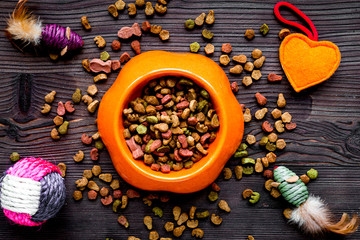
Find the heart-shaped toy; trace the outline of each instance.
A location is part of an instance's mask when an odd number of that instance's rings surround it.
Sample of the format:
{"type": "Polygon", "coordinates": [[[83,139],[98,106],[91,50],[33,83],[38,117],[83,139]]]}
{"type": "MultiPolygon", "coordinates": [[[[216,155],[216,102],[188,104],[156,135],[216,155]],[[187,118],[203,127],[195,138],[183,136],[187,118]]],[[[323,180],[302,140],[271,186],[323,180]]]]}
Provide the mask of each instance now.
{"type": "Polygon", "coordinates": [[[279,51],[279,56],[282,67],[290,83],[296,92],[300,92],[302,90],[320,83],[328,79],[335,72],[339,65],[341,60],[341,55],[337,46],[331,42],[327,41],[316,41],[310,40],[306,35],[295,33],[297,34],[291,34],[286,37],[281,44],[279,51]]]}

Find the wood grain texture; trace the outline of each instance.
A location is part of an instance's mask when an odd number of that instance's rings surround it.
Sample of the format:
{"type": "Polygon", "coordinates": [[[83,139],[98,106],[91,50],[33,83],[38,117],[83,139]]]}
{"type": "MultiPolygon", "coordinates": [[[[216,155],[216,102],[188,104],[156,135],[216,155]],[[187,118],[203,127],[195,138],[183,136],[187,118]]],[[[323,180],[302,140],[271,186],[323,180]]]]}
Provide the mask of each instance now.
{"type": "MultiPolygon", "coordinates": [[[[169,42],[162,43],[159,38],[146,34],[141,37],[142,51],[163,50],[178,52],[188,52],[190,43],[197,41],[201,44],[200,54],[204,54],[205,41],[201,38],[201,29],[186,31],[183,26],[185,20],[214,8],[216,20],[214,26],[208,27],[215,35],[213,42],[217,50],[211,58],[218,63],[222,43],[230,42],[234,51],[229,55],[246,54],[249,58],[254,48],[260,48],[267,59],[262,69],[263,77],[249,88],[240,87],[237,99],[255,112],[259,107],[255,102],[254,94],[259,91],[268,98],[267,107],[271,110],[275,107],[278,93],[284,93],[287,103],[285,110],[291,113],[298,126],[295,131],[281,134],[287,143],[286,150],[279,152],[278,164],[286,165],[299,174],[304,174],[311,166],[319,170],[319,179],[309,184],[310,192],[321,196],[328,204],[338,219],[342,212],[353,213],[359,211],[360,201],[358,197],[360,182],[358,175],[360,168],[360,81],[359,73],[360,55],[360,4],[358,0],[319,0],[315,2],[307,0],[291,1],[312,19],[319,33],[319,40],[330,40],[339,46],[342,56],[340,67],[332,77],[324,83],[300,93],[295,93],[286,80],[276,84],[268,84],[265,77],[272,72],[283,75],[278,58],[279,41],[277,34],[284,26],[273,17],[272,9],[276,2],[268,0],[262,1],[188,1],[170,0],[166,16],[156,15],[148,20],[153,24],[159,24],[171,33],[169,42]],[[247,28],[254,28],[256,32],[255,40],[249,41],[242,37],[247,28]],[[256,30],[265,22],[271,29],[266,37],[261,36],[256,30]]],[[[92,75],[84,71],[81,65],[82,59],[98,57],[101,51],[92,41],[97,34],[103,36],[107,42],[106,49],[115,60],[126,50],[134,57],[129,43],[123,43],[121,51],[113,53],[110,44],[121,27],[131,25],[135,21],[140,23],[146,19],[141,9],[135,18],[131,18],[124,12],[115,20],[105,10],[113,1],[35,0],[27,2],[27,6],[46,23],[55,23],[70,27],[84,37],[84,48],[75,54],[53,63],[48,59],[46,49],[27,48],[24,54],[14,48],[4,35],[0,33],[0,82],[1,86],[0,95],[0,171],[5,171],[11,164],[7,157],[15,150],[22,155],[43,157],[55,163],[64,162],[68,165],[66,180],[67,192],[66,204],[55,219],[51,220],[40,228],[28,228],[11,225],[4,216],[0,214],[0,239],[106,239],[123,240],[132,235],[148,240],[148,232],[142,222],[145,215],[153,216],[151,208],[144,205],[141,199],[131,200],[127,209],[120,212],[129,218],[130,228],[126,231],[115,221],[120,214],[113,213],[110,206],[104,208],[99,200],[92,202],[85,197],[81,202],[73,202],[72,193],[75,189],[74,181],[81,177],[83,170],[91,168],[93,164],[89,157],[91,148],[83,145],[80,140],[82,133],[96,133],[95,115],[89,114],[84,104],[76,105],[76,111],[66,117],[70,124],[69,133],[56,143],[49,137],[53,125],[52,118],[56,116],[56,102],[69,100],[76,87],[84,92],[92,82],[92,75]],[[58,91],[49,116],[43,116],[40,111],[44,96],[52,90],[58,91]],[[89,33],[82,29],[79,18],[86,14],[93,28],[89,33]],[[82,163],[73,163],[72,156],[79,150],[84,150],[86,157],[82,163]]],[[[258,174],[238,180],[232,179],[225,182],[220,175],[217,181],[221,188],[220,197],[228,202],[232,209],[230,214],[221,212],[216,205],[207,200],[208,189],[192,194],[182,195],[172,194],[170,203],[154,203],[164,209],[164,218],[154,217],[154,228],[164,237],[172,237],[163,228],[164,222],[172,220],[171,209],[178,204],[186,212],[192,205],[221,215],[224,220],[221,226],[213,226],[208,220],[200,221],[199,227],[205,231],[205,239],[244,239],[251,234],[257,239],[310,239],[293,226],[288,225],[282,215],[282,210],[288,205],[282,200],[274,200],[263,187],[264,178],[258,174]],[[253,207],[241,198],[241,194],[246,187],[261,192],[261,201],[253,207]]],[[[5,28],[5,19],[15,6],[16,1],[4,0],[0,2],[0,30],[5,28]]],[[[260,128],[261,121],[253,121],[245,126],[245,135],[254,134],[258,140],[264,135],[260,128]]],[[[118,178],[107,152],[102,151],[99,162],[104,172],[112,173],[118,178]]],[[[117,76],[117,72],[111,74],[106,82],[97,84],[99,92],[95,99],[100,100],[117,76]]],[[[256,145],[249,148],[249,152],[253,158],[264,156],[265,152],[256,145]]],[[[223,68],[230,80],[240,82],[245,73],[239,76],[228,75],[231,65],[223,68]]],[[[296,16],[286,11],[281,11],[286,18],[297,20],[296,16]]],[[[230,159],[227,165],[232,169],[238,164],[238,160],[230,159]]],[[[192,239],[191,232],[187,229],[181,239],[192,239]]],[[[121,191],[131,188],[121,179],[121,191]]],[[[344,239],[360,239],[359,232],[344,239]]],[[[332,235],[326,235],[325,239],[343,239],[332,235]]],[[[266,119],[273,122],[269,114],[266,119]]]]}

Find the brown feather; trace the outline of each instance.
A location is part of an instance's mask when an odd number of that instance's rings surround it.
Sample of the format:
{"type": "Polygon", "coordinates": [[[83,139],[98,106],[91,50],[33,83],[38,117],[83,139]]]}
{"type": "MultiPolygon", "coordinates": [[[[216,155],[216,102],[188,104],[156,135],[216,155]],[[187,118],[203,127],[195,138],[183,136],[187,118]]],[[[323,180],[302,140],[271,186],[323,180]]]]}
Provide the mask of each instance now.
{"type": "Polygon", "coordinates": [[[342,216],[342,217],[338,223],[331,225],[330,225],[325,228],[329,231],[339,234],[344,235],[352,233],[356,231],[359,225],[359,218],[357,214],[354,214],[351,220],[349,218],[348,214],[344,213],[342,216]]]}

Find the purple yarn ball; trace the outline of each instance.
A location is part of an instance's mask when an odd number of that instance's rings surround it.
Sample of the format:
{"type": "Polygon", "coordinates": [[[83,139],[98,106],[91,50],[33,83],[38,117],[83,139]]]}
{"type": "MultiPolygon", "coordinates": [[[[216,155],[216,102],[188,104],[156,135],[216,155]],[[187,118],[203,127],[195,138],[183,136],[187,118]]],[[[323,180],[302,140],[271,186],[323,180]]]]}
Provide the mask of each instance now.
{"type": "Polygon", "coordinates": [[[59,49],[64,49],[67,45],[68,49],[68,50],[72,50],[80,48],[83,46],[83,41],[81,36],[74,32],[70,30],[70,35],[69,39],[67,38],[66,33],[66,28],[58,25],[56,24],[47,24],[44,29],[43,27],[42,34],[42,40],[47,46],[59,49]]]}

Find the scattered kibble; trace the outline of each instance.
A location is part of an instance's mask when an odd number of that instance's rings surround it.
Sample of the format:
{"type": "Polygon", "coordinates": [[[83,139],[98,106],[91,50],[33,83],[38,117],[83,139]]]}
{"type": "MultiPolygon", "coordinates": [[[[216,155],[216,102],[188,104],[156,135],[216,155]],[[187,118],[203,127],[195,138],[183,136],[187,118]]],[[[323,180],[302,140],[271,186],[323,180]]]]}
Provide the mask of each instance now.
{"type": "Polygon", "coordinates": [[[223,55],[221,55],[219,59],[220,64],[225,65],[223,66],[227,66],[229,64],[230,60],[229,56],[225,54],[223,55]]]}
{"type": "MultiPolygon", "coordinates": [[[[145,32],[146,32],[150,31],[151,27],[150,23],[148,21],[144,21],[141,26],[141,29],[145,32]]],[[[149,2],[148,2],[148,3],[152,4],[149,2]]]]}
{"type": "Polygon", "coordinates": [[[210,30],[204,29],[203,28],[202,35],[205,39],[211,40],[214,36],[214,35],[210,30]]]}
{"type": "Polygon", "coordinates": [[[206,210],[206,211],[196,213],[196,218],[201,219],[203,219],[209,217],[210,215],[209,211],[206,210]]]}
{"type": "Polygon", "coordinates": [[[255,60],[254,63],[254,67],[259,69],[260,68],[262,67],[265,60],[266,59],[265,56],[261,56],[261,57],[255,60]]]}
{"type": "Polygon", "coordinates": [[[239,165],[235,166],[234,170],[236,179],[238,180],[242,179],[243,167],[239,165]]]}
{"type": "Polygon", "coordinates": [[[94,113],[96,110],[99,104],[99,101],[97,100],[95,100],[89,104],[87,109],[89,109],[87,110],[91,113],[94,113]]]}
{"type": "Polygon", "coordinates": [[[247,38],[248,40],[252,40],[255,36],[255,33],[253,29],[247,29],[244,35],[246,39],[247,38]]]}
{"type": "Polygon", "coordinates": [[[134,3],[130,3],[127,5],[128,9],[128,15],[131,16],[135,16],[137,12],[136,7],[134,3]]]}
{"type": "Polygon", "coordinates": [[[159,14],[165,14],[167,11],[167,7],[162,5],[158,3],[156,3],[155,7],[155,11],[159,14]]]}
{"type": "Polygon", "coordinates": [[[220,216],[216,215],[213,213],[211,216],[211,222],[216,225],[220,225],[222,222],[222,218],[220,216]]]}
{"type": "Polygon", "coordinates": [[[67,168],[65,163],[59,163],[57,166],[59,169],[61,173],[61,177],[63,177],[63,179],[66,175],[66,170],[67,168]]]}
{"type": "Polygon", "coordinates": [[[140,8],[142,8],[145,4],[145,0],[135,0],[135,5],[140,8]]]}
{"type": "Polygon", "coordinates": [[[87,30],[91,30],[91,26],[88,21],[87,16],[82,16],[81,19],[81,23],[83,27],[87,30]]]}
{"type": "Polygon", "coordinates": [[[281,117],[282,113],[282,111],[276,108],[277,109],[274,109],[271,113],[273,118],[275,119],[279,119],[281,117]]]}
{"type": "Polygon", "coordinates": [[[255,59],[259,59],[262,55],[262,51],[258,49],[254,49],[252,53],[252,58],[255,59]]]}
{"type": "Polygon", "coordinates": [[[44,114],[46,114],[50,112],[51,110],[51,106],[49,104],[45,103],[42,107],[41,113],[44,114]]]}
{"type": "Polygon", "coordinates": [[[213,24],[215,20],[214,11],[212,10],[211,9],[206,17],[206,21],[205,19],[206,24],[212,25],[213,24]]]}
{"type": "Polygon", "coordinates": [[[255,113],[255,117],[258,121],[259,120],[263,119],[268,111],[268,110],[267,108],[263,108],[261,109],[256,111],[255,113]]]}
{"type": "Polygon", "coordinates": [[[159,34],[160,39],[163,41],[165,41],[169,39],[170,35],[168,31],[166,30],[161,30],[161,32],[159,34]]]}
{"type": "Polygon", "coordinates": [[[103,37],[99,36],[96,36],[94,39],[94,41],[99,48],[101,48],[105,47],[106,43],[106,42],[103,37]]]}
{"type": "Polygon", "coordinates": [[[111,15],[115,18],[119,17],[118,16],[118,10],[115,5],[109,5],[108,7],[108,11],[110,15],[111,15]]]}
{"type": "Polygon", "coordinates": [[[55,140],[61,139],[60,138],[59,133],[57,129],[55,128],[53,128],[50,134],[52,139],[55,140]]]}
{"type": "Polygon", "coordinates": [[[308,171],[307,170],[307,175],[311,180],[315,180],[318,176],[318,171],[312,168],[308,171]]]}
{"type": "Polygon", "coordinates": [[[76,162],[80,162],[84,159],[84,155],[83,151],[79,150],[78,153],[73,156],[73,160],[76,162]]]}
{"type": "Polygon", "coordinates": [[[180,215],[178,220],[177,223],[179,225],[181,225],[186,222],[189,218],[187,213],[181,213],[181,215],[180,215]]]}
{"type": "Polygon", "coordinates": [[[68,129],[69,123],[68,121],[64,121],[63,124],[60,125],[58,129],[58,131],[61,135],[65,135],[67,133],[68,129]]]}
{"type": "Polygon", "coordinates": [[[230,43],[226,43],[222,44],[222,46],[221,51],[227,54],[231,53],[232,49],[232,47],[230,43]]]}
{"type": "Polygon", "coordinates": [[[205,17],[206,15],[205,13],[201,13],[195,20],[195,24],[200,27],[204,24],[205,17]]]}
{"type": "Polygon", "coordinates": [[[117,10],[121,11],[125,9],[126,3],[122,0],[117,0],[119,1],[115,2],[115,7],[116,5],[117,10]]]}
{"type": "Polygon", "coordinates": [[[168,232],[170,232],[174,230],[174,223],[170,222],[166,222],[164,226],[165,230],[168,232]]]}
{"type": "Polygon", "coordinates": [[[157,231],[151,231],[149,234],[149,240],[158,240],[159,239],[159,235],[157,231]]]}
{"type": "Polygon", "coordinates": [[[10,155],[10,159],[12,162],[16,162],[20,160],[20,156],[19,153],[15,152],[14,152],[10,155]]]}
{"type": "Polygon", "coordinates": [[[257,192],[252,192],[252,195],[250,197],[249,202],[253,204],[257,203],[258,202],[260,198],[260,194],[257,192]]]}
{"type": "Polygon", "coordinates": [[[211,191],[208,196],[208,198],[211,202],[215,202],[218,198],[218,193],[214,191],[211,191]]]}
{"type": "Polygon", "coordinates": [[[275,198],[277,198],[281,196],[281,194],[279,190],[275,188],[272,188],[270,192],[270,195],[275,198]]]}
{"type": "Polygon", "coordinates": [[[126,217],[122,215],[118,217],[118,223],[126,228],[130,227],[129,226],[129,223],[126,217]]]}
{"type": "Polygon", "coordinates": [[[236,65],[232,68],[230,68],[229,72],[233,74],[241,74],[243,70],[243,67],[240,65],[236,65]]]}
{"type": "Polygon", "coordinates": [[[137,40],[135,40],[131,42],[131,46],[133,50],[134,50],[136,54],[140,54],[141,53],[141,49],[140,42],[137,40]]]}
{"type": "Polygon", "coordinates": [[[192,236],[194,236],[198,238],[203,238],[204,234],[204,231],[199,228],[196,228],[192,230],[192,236]]]}
{"type": "Polygon", "coordinates": [[[269,29],[268,25],[264,23],[260,28],[260,32],[261,32],[263,36],[267,35],[268,31],[269,33],[269,29]]]}
{"type": "Polygon", "coordinates": [[[254,68],[254,64],[251,62],[246,62],[244,66],[244,70],[248,72],[252,72],[254,68]]]}
{"type": "Polygon", "coordinates": [[[73,197],[75,201],[78,201],[82,199],[83,197],[82,192],[78,190],[77,190],[73,192],[73,197]]]}
{"type": "Polygon", "coordinates": [[[282,40],[287,36],[292,33],[290,31],[289,29],[283,29],[279,32],[279,36],[280,40],[282,40]]]}
{"type": "Polygon", "coordinates": [[[247,76],[245,76],[242,81],[242,82],[246,87],[251,85],[253,82],[251,77],[247,76]]]}
{"type": "Polygon", "coordinates": [[[125,52],[120,56],[120,62],[123,63],[128,62],[130,60],[130,56],[129,53],[125,52]]]}
{"type": "Polygon", "coordinates": [[[175,206],[173,209],[173,214],[175,222],[176,220],[177,222],[179,218],[181,213],[181,208],[179,206],[175,206]]]}
{"type": "Polygon", "coordinates": [[[152,210],[152,212],[153,212],[155,216],[157,216],[161,218],[163,215],[163,210],[162,209],[158,207],[154,207],[152,210]]]}
{"type": "Polygon", "coordinates": [[[189,19],[185,21],[185,25],[184,23],[186,29],[190,30],[194,29],[195,25],[195,22],[191,19],[189,19]]]}
{"type": "Polygon", "coordinates": [[[196,53],[198,52],[200,48],[200,44],[196,42],[195,42],[191,44],[190,45],[190,51],[196,53]]]}
{"type": "Polygon", "coordinates": [[[230,212],[231,210],[231,209],[228,204],[225,200],[220,200],[218,204],[218,207],[222,210],[226,212],[230,212]]]}
{"type": "Polygon", "coordinates": [[[244,55],[239,55],[235,56],[232,58],[233,60],[234,61],[241,64],[245,64],[247,61],[247,57],[244,55]]]}
{"type": "Polygon", "coordinates": [[[145,226],[146,226],[148,230],[151,230],[153,227],[152,223],[153,221],[151,217],[152,216],[145,216],[143,221],[145,226]]]}
{"type": "Polygon", "coordinates": [[[269,82],[278,82],[282,80],[282,76],[278,75],[274,73],[270,73],[267,78],[269,82]]]}
{"type": "Polygon", "coordinates": [[[309,179],[308,175],[304,174],[299,177],[301,181],[305,184],[309,183],[310,181],[310,177],[309,179]]]}
{"type": "Polygon", "coordinates": [[[283,122],[281,120],[277,120],[279,121],[276,121],[274,125],[276,130],[277,130],[277,132],[281,133],[285,131],[283,122]]]}
{"type": "Polygon", "coordinates": [[[160,34],[160,33],[162,29],[163,28],[159,25],[151,25],[150,31],[151,33],[156,35],[160,34]]]}
{"type": "Polygon", "coordinates": [[[250,109],[248,108],[246,108],[243,116],[244,117],[244,121],[245,123],[250,122],[252,118],[250,109]]]}
{"type": "Polygon", "coordinates": [[[223,175],[225,180],[227,180],[231,179],[232,175],[232,172],[230,168],[224,168],[223,171],[223,175]]]}
{"type": "Polygon", "coordinates": [[[214,53],[215,49],[214,45],[213,45],[209,43],[205,46],[204,50],[207,55],[210,55],[214,53]]]}
{"type": "Polygon", "coordinates": [[[186,227],[183,225],[181,226],[177,227],[173,230],[173,234],[175,237],[179,237],[183,234],[183,230],[184,231],[186,227]]]}

